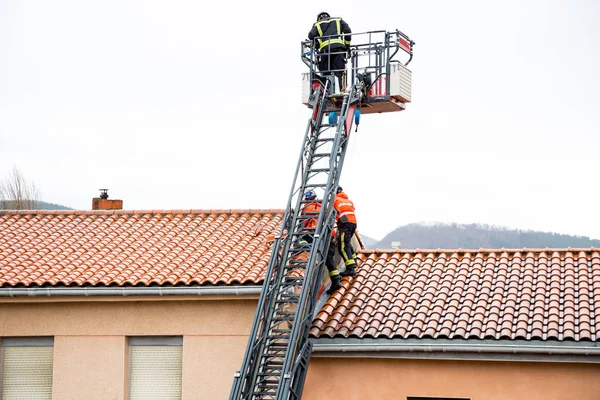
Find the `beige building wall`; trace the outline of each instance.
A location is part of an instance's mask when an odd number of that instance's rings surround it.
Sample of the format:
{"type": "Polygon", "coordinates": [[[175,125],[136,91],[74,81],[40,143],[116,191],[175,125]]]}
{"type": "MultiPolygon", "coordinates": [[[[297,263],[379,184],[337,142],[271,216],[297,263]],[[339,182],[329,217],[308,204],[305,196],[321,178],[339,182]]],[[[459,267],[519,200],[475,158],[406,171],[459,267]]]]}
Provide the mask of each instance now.
{"type": "Polygon", "coordinates": [[[17,301],[8,298],[0,302],[0,337],[15,336],[54,336],[53,398],[63,400],[126,400],[128,396],[128,367],[129,351],[127,336],[183,336],[183,399],[226,399],[231,388],[234,372],[240,368],[257,302],[256,298],[238,296],[228,300],[204,300],[196,298],[163,298],[127,299],[119,298],[63,299],[51,299],[45,298],[17,301]]]}
{"type": "Polygon", "coordinates": [[[303,400],[331,399],[360,400],[406,400],[408,396],[421,397],[464,398],[473,400],[600,400],[600,364],[542,363],[515,363],[501,362],[386,359],[336,358],[322,358],[312,357],[303,394],[303,400]]]}
{"type": "MultiPolygon", "coordinates": [[[[53,387],[54,399],[126,400],[128,396],[128,367],[129,351],[127,336],[183,336],[183,399],[227,399],[235,373],[241,364],[256,305],[256,298],[236,298],[226,300],[189,298],[107,299],[41,299],[5,299],[0,302],[0,336],[54,336],[54,370],[53,387]]],[[[406,400],[407,396],[463,397],[475,400],[600,400],[600,364],[523,363],[423,360],[340,358],[312,357],[310,364],[303,399],[343,398],[347,400],[385,399],[406,400]]]]}
{"type": "Polygon", "coordinates": [[[85,398],[113,400],[123,399],[126,388],[126,382],[123,378],[127,376],[126,361],[128,351],[125,338],[121,336],[56,336],[54,343],[53,399],[66,400],[82,400],[82,394],[86,394],[85,398]]]}
{"type": "Polygon", "coordinates": [[[232,386],[234,373],[241,365],[247,344],[248,336],[230,336],[226,337],[212,336],[184,336],[183,382],[187,383],[183,387],[183,399],[227,399],[232,386]]]}

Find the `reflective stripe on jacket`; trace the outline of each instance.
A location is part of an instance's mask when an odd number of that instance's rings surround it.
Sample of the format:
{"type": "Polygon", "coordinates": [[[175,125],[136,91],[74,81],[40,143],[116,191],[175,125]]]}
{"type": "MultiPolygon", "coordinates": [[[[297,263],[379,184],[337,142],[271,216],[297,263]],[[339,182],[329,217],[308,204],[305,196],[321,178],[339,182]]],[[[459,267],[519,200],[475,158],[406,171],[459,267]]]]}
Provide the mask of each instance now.
{"type": "Polygon", "coordinates": [[[337,217],[338,223],[352,223],[356,224],[357,222],[355,214],[355,210],[353,202],[349,200],[347,195],[343,192],[339,192],[336,196],[334,203],[334,208],[338,213],[337,217]]]}
{"type": "Polygon", "coordinates": [[[327,47],[330,49],[343,48],[349,46],[351,42],[351,30],[348,24],[341,18],[330,18],[315,23],[308,35],[309,40],[313,40],[314,38],[325,37],[324,39],[318,39],[319,43],[319,51],[327,47]]]}

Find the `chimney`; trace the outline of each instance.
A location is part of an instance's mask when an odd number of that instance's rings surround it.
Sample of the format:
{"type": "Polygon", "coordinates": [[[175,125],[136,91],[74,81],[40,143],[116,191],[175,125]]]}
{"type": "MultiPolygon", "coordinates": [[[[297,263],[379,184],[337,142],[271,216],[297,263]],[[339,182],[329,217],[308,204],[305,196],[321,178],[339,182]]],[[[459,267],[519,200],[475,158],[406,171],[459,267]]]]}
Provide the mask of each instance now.
{"type": "Polygon", "coordinates": [[[100,197],[93,198],[92,203],[92,210],[121,210],[123,207],[123,200],[108,200],[108,189],[99,189],[101,193],[100,192],[100,197]]]}

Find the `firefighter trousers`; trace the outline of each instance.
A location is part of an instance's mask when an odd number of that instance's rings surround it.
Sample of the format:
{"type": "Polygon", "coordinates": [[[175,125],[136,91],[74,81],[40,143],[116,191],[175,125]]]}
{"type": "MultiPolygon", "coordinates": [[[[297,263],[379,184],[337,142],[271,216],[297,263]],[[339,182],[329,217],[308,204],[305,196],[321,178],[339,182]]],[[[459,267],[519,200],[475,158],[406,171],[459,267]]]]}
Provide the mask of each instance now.
{"type": "Polygon", "coordinates": [[[347,267],[354,268],[356,264],[355,258],[356,258],[355,250],[354,250],[351,242],[357,227],[357,224],[348,222],[344,223],[338,223],[338,250],[346,266],[347,267]]]}
{"type": "Polygon", "coordinates": [[[345,89],[346,79],[346,74],[345,70],[346,66],[346,59],[344,53],[335,53],[337,52],[341,52],[345,51],[341,48],[339,49],[332,49],[330,54],[326,53],[319,56],[318,65],[319,71],[324,75],[328,74],[332,74],[337,77],[340,92],[345,89]]]}

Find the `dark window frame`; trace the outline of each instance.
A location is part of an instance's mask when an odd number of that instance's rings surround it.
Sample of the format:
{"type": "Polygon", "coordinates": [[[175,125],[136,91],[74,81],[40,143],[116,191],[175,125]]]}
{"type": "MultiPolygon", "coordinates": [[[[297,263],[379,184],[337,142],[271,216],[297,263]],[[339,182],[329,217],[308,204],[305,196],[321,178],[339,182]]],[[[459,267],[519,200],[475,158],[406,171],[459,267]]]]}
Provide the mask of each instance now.
{"type": "Polygon", "coordinates": [[[455,397],[431,397],[413,396],[409,396],[408,395],[407,400],[471,400],[470,398],[460,397],[461,398],[455,397]]]}
{"type": "Polygon", "coordinates": [[[183,346],[183,336],[132,336],[128,337],[128,346],[183,346]]]}

